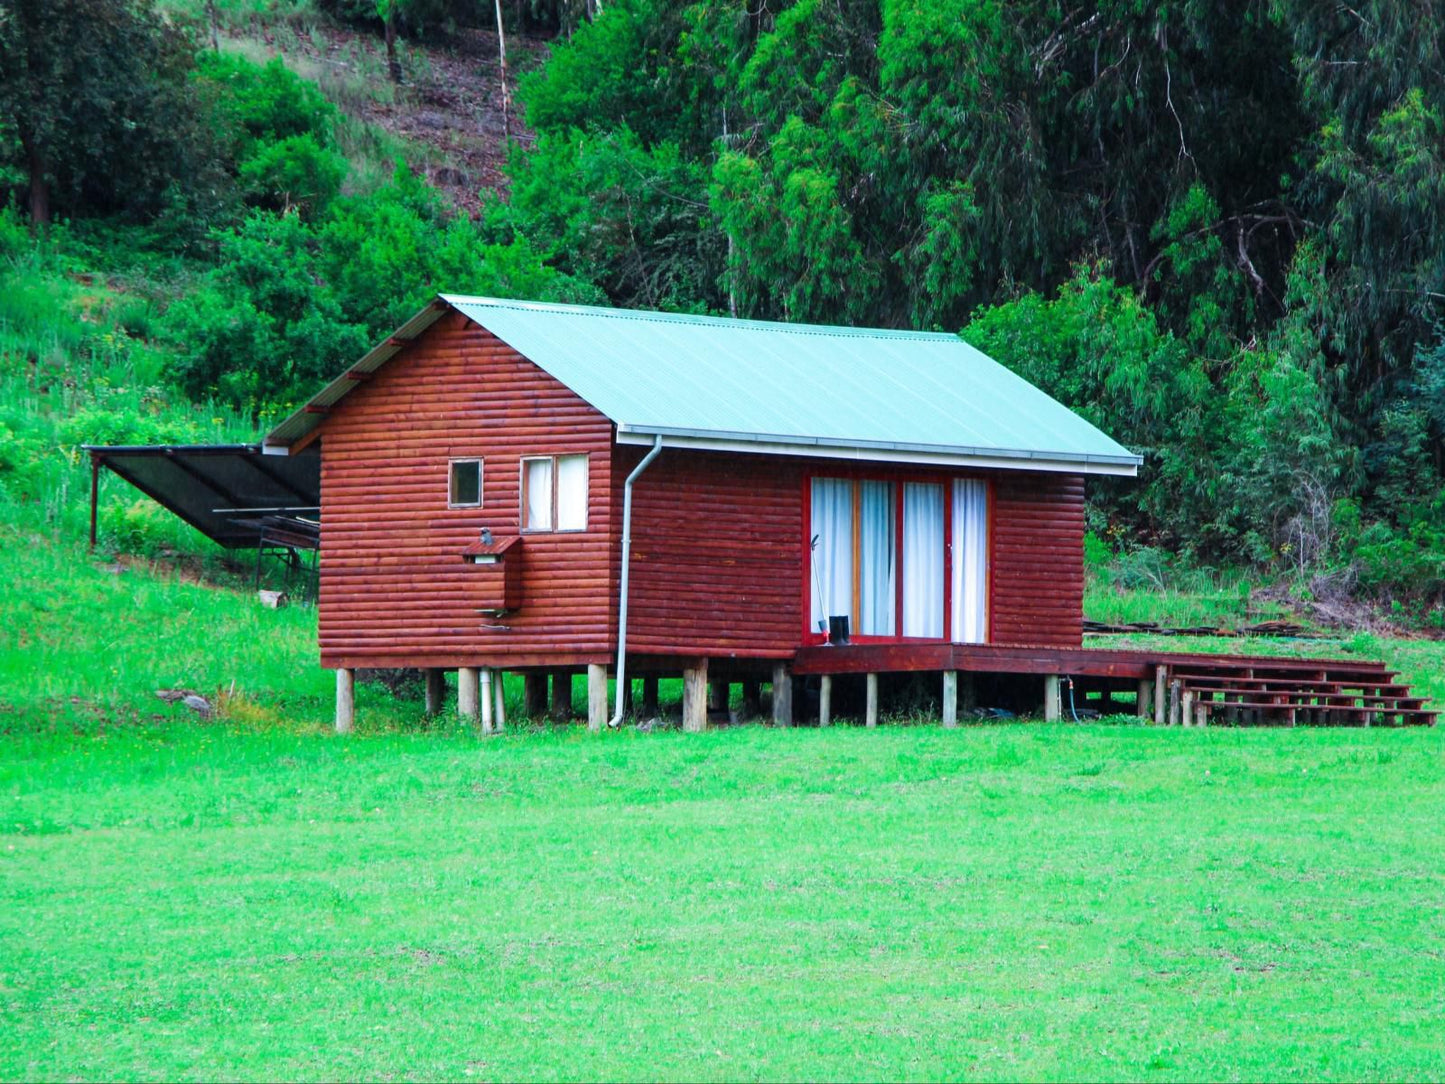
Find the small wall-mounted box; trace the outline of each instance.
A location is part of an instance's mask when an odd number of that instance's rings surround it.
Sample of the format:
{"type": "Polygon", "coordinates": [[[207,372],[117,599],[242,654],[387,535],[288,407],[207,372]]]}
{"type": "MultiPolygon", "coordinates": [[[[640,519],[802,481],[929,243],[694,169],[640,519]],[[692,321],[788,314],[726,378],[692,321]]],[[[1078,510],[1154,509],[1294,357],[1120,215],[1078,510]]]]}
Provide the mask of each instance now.
{"type": "Polygon", "coordinates": [[[516,535],[472,543],[462,551],[464,561],[477,567],[479,574],[480,610],[486,616],[500,616],[519,609],[522,603],[522,539],[516,535]]]}

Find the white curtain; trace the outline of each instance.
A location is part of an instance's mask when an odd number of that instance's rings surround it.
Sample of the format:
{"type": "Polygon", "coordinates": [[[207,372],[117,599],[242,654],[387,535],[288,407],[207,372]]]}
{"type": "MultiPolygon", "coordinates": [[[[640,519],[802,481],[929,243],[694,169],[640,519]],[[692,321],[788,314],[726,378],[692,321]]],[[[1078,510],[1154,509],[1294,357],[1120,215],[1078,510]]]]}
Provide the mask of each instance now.
{"type": "Polygon", "coordinates": [[[827,616],[848,616],[852,625],[853,482],[846,479],[813,478],[811,489],[811,531],[817,541],[812,550],[812,631],[826,630],[827,616]]]}
{"type": "Polygon", "coordinates": [[[557,530],[585,530],[587,525],[588,457],[584,455],[558,456],[557,463],[557,530]]]}
{"type": "Polygon", "coordinates": [[[944,501],[943,486],[935,484],[906,483],[903,494],[903,635],[909,637],[943,638],[944,621],[944,501]]]}
{"type": "Polygon", "coordinates": [[[893,482],[862,481],[861,485],[860,564],[860,610],[857,632],[863,635],[891,636],[896,634],[895,612],[896,594],[895,565],[895,503],[893,482]]]}
{"type": "Polygon", "coordinates": [[[526,528],[533,530],[552,530],[552,461],[548,459],[524,460],[526,496],[526,528]]]}
{"type": "Polygon", "coordinates": [[[953,487],[953,560],[951,625],[953,642],[984,643],[987,635],[988,547],[988,492],[986,483],[976,479],[955,479],[953,487]]]}

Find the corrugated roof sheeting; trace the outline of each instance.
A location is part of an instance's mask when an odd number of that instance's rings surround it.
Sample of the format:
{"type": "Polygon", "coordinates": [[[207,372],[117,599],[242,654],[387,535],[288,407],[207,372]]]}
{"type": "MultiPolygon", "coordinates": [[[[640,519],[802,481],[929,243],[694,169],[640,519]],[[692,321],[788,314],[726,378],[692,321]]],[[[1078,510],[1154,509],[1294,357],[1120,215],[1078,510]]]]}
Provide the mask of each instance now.
{"type": "Polygon", "coordinates": [[[221,545],[230,548],[250,548],[257,544],[258,532],[254,525],[237,521],[279,510],[313,519],[320,514],[320,454],[315,450],[288,457],[263,456],[260,445],[161,446],[86,446],[97,461],[221,545]]]}
{"type": "MultiPolygon", "coordinates": [[[[442,295],[443,299],[563,383],[617,424],[620,432],[679,435],[783,445],[927,451],[970,457],[1091,463],[1118,473],[1132,473],[1140,459],[1076,414],[954,335],[790,324],[442,295]]],[[[292,445],[320,422],[319,414],[300,411],[267,438],[267,444],[292,445]]],[[[437,318],[426,311],[387,341],[412,338],[437,318]]],[[[329,407],[354,383],[343,379],[328,387],[312,404],[329,407]]],[[[383,344],[356,367],[373,370],[400,348],[383,344]]]]}

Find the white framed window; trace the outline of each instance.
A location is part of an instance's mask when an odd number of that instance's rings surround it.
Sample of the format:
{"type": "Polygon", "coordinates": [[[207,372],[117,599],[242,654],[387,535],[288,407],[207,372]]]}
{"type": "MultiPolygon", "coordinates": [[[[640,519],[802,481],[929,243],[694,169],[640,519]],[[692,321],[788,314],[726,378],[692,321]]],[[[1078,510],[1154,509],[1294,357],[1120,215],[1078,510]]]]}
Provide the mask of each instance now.
{"type": "Polygon", "coordinates": [[[526,532],[573,532],[586,530],[588,513],[589,457],[585,454],[525,457],[521,461],[521,529],[526,532]]]}
{"type": "Polygon", "coordinates": [[[450,459],[449,466],[448,493],[448,508],[481,507],[483,498],[483,462],[480,458],[450,459]]]}

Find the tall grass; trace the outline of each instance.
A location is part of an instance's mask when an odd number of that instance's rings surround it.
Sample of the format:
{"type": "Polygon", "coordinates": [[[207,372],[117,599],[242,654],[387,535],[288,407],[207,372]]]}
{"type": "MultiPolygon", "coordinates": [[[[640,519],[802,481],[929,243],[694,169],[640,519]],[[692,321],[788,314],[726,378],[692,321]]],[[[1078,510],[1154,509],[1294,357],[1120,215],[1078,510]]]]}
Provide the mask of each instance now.
{"type": "MultiPolygon", "coordinates": [[[[171,354],[150,337],[156,299],[130,284],[122,290],[79,262],[67,247],[67,229],[60,225],[47,240],[32,240],[14,210],[0,210],[0,524],[55,537],[80,538],[88,530],[90,471],[83,444],[250,441],[258,431],[244,415],[213,403],[191,403],[167,386],[166,370],[171,354]]],[[[150,552],[167,549],[215,556],[213,544],[117,479],[103,475],[101,529],[105,545],[150,552]]]]}

